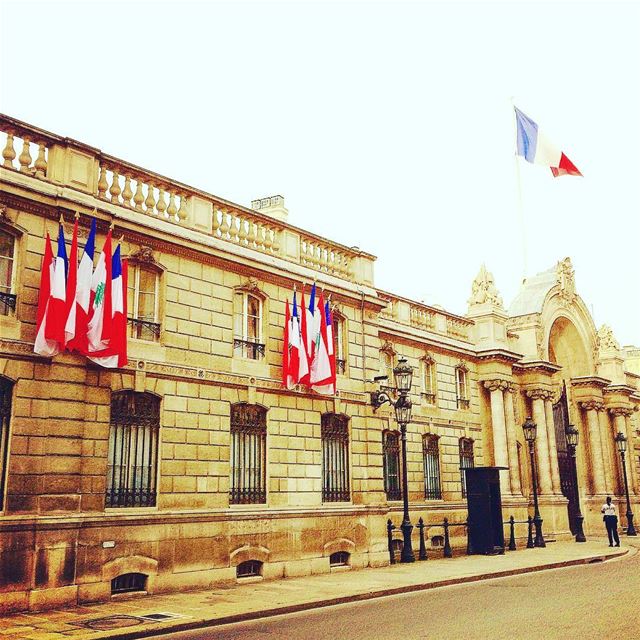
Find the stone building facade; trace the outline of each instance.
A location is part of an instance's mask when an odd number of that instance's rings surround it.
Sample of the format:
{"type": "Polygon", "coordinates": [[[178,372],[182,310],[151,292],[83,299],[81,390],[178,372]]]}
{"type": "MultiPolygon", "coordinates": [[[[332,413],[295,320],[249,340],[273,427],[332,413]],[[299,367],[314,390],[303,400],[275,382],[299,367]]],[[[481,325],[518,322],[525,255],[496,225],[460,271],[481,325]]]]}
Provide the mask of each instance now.
{"type": "Polygon", "coordinates": [[[473,284],[465,318],[375,288],[373,256],[292,226],[281,196],[255,200],[248,209],[108,155],[92,147],[2,115],[3,162],[0,175],[0,612],[110,599],[113,593],[135,589],[155,593],[227,583],[257,575],[266,579],[388,564],[386,522],[401,515],[399,437],[391,410],[370,406],[375,376],[389,374],[400,354],[413,366],[413,417],[408,429],[408,485],[412,519],[425,519],[429,547],[440,544],[443,516],[452,521],[453,544],[464,545],[465,498],[460,466],[507,466],[501,477],[504,515],[524,519],[530,507],[530,469],[521,424],[531,414],[539,426],[536,445],[542,513],[547,536],[569,537],[576,494],[580,498],[587,534],[601,531],[600,504],[608,493],[622,506],[623,483],[613,437],[620,430],[629,438],[628,471],[633,505],[638,506],[640,451],[640,372],[625,368],[625,356],[638,350],[621,348],[608,328],[597,330],[578,292],[569,259],[527,280],[507,311],[489,272],[483,266],[473,284]],[[92,217],[98,218],[98,248],[111,224],[129,259],[129,365],[121,370],[106,370],[71,352],[46,359],[33,354],[37,298],[46,231],[55,237],[60,214],[70,223],[77,212],[82,246],[92,217]],[[338,367],[338,394],[326,397],[300,389],[286,391],[280,383],[285,302],[294,286],[315,281],[333,296],[338,367]],[[568,418],[581,431],[575,482],[568,476],[563,424],[568,418]]]}

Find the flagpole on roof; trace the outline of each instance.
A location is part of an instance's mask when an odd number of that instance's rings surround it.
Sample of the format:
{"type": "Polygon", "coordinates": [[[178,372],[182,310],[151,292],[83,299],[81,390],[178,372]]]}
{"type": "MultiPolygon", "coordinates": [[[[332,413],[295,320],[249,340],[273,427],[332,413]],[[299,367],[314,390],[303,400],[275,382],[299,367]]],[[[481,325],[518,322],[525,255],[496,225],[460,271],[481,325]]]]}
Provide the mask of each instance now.
{"type": "MultiPolygon", "coordinates": [[[[516,180],[517,207],[521,233],[522,245],[522,258],[523,262],[522,269],[522,276],[523,280],[526,278],[528,270],[528,257],[526,228],[522,192],[522,188],[520,168],[520,162],[518,157],[516,145],[517,145],[517,123],[514,129],[514,157],[516,180]]],[[[515,110],[514,97],[510,96],[510,102],[515,124],[515,110]]]]}

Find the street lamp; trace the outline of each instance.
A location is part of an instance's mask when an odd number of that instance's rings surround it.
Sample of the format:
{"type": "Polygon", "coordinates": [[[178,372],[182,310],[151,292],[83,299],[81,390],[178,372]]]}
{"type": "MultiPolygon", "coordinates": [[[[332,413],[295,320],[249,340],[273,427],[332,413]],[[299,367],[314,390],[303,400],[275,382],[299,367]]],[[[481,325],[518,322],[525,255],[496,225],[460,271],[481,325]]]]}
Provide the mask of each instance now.
{"type": "Polygon", "coordinates": [[[412,383],[413,368],[407,362],[406,358],[401,357],[393,371],[395,382],[395,390],[399,396],[394,402],[386,391],[376,391],[371,394],[371,402],[375,409],[385,403],[389,403],[394,407],[396,422],[400,425],[402,460],[403,514],[403,520],[400,528],[403,535],[403,547],[401,555],[401,562],[414,562],[415,558],[412,546],[411,535],[413,527],[409,517],[408,494],[407,458],[406,445],[406,433],[407,425],[411,420],[412,403],[409,395],[412,383]]]}
{"type": "Polygon", "coordinates": [[[580,506],[579,493],[577,485],[577,475],[576,452],[576,448],[578,444],[579,436],[579,431],[573,424],[568,424],[565,430],[566,439],[569,452],[572,462],[572,469],[573,475],[576,481],[576,506],[577,512],[575,516],[575,521],[576,531],[575,538],[576,542],[586,542],[586,538],[583,529],[583,522],[584,518],[581,512],[580,506]]]}
{"type": "Polygon", "coordinates": [[[636,536],[637,534],[634,527],[633,518],[634,517],[631,508],[627,476],[625,454],[627,446],[627,439],[622,432],[618,432],[615,438],[616,445],[621,456],[623,471],[627,511],[626,510],[627,528],[627,536],[636,536]]]}
{"type": "Polygon", "coordinates": [[[532,475],[532,480],[534,503],[534,516],[533,520],[535,528],[535,534],[534,547],[546,547],[542,531],[542,519],[539,512],[537,488],[537,472],[534,454],[534,445],[536,438],[537,426],[531,417],[527,417],[523,425],[523,430],[525,439],[528,443],[530,456],[532,475]]]}

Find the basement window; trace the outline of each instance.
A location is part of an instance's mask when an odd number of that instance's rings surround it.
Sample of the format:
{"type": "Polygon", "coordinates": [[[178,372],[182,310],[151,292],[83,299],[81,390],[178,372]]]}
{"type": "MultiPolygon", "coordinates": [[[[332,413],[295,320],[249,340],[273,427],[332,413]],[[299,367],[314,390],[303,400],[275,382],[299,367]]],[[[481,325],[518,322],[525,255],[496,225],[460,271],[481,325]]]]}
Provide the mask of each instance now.
{"type": "Polygon", "coordinates": [[[122,593],[141,592],[146,591],[147,576],[145,574],[137,573],[129,573],[127,574],[123,574],[111,580],[111,595],[122,593]]]}
{"type": "Polygon", "coordinates": [[[330,567],[345,566],[349,566],[350,554],[347,552],[336,552],[330,555],[330,567]]]}
{"type": "Polygon", "coordinates": [[[255,560],[248,560],[237,565],[236,572],[237,578],[241,578],[261,576],[263,563],[259,561],[255,560]]]}

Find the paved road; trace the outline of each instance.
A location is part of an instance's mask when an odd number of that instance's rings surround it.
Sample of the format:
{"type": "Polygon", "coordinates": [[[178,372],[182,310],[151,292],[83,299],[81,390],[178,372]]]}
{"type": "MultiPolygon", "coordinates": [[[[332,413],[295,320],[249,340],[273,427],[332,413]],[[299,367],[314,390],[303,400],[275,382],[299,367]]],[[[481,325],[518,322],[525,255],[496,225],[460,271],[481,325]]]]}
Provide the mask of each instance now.
{"type": "Polygon", "coordinates": [[[445,640],[534,640],[538,639],[589,640],[631,639],[640,638],[640,552],[633,556],[595,564],[485,581],[325,608],[248,622],[161,636],[166,640],[268,640],[409,640],[441,638],[445,640]]]}

